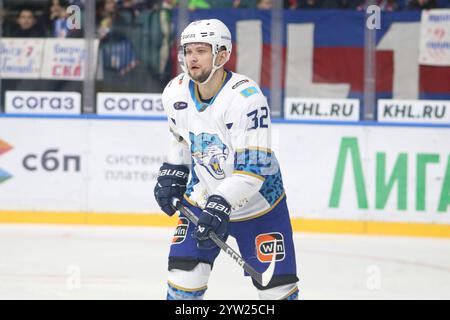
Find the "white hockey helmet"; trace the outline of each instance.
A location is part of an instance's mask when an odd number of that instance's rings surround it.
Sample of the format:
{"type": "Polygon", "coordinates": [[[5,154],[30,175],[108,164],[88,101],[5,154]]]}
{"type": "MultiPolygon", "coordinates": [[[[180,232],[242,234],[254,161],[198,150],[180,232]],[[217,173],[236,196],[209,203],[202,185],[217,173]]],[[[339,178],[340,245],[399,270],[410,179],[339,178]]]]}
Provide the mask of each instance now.
{"type": "Polygon", "coordinates": [[[216,70],[224,66],[229,59],[231,54],[232,48],[231,34],[227,26],[221,21],[217,19],[209,19],[207,20],[200,20],[191,22],[184,30],[181,35],[180,48],[178,57],[181,67],[187,76],[189,76],[185,59],[185,46],[190,43],[206,43],[211,45],[213,56],[213,61],[212,59],[213,66],[212,70],[208,78],[200,84],[206,84],[211,78],[216,70]],[[228,53],[228,57],[224,63],[218,66],[215,65],[215,61],[217,54],[221,51],[224,46],[228,53]]]}

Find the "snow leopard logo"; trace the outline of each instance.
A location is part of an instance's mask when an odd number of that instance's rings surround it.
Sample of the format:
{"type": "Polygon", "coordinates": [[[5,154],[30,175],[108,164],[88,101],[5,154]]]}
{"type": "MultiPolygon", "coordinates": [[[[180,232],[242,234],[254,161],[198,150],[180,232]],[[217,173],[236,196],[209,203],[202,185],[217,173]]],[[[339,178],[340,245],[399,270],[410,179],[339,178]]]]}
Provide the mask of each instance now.
{"type": "Polygon", "coordinates": [[[224,166],[229,153],[228,147],[222,142],[217,134],[201,133],[197,135],[190,133],[191,149],[192,156],[197,164],[203,166],[215,179],[220,180],[225,178],[225,173],[222,166],[224,166]]]}

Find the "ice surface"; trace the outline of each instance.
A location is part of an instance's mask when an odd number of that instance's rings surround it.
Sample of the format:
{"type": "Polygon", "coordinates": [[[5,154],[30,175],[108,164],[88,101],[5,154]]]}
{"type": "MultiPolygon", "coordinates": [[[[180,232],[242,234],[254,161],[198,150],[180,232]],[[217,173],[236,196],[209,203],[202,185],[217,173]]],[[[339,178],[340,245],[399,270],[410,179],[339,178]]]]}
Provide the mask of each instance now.
{"type": "MultiPolygon", "coordinates": [[[[0,225],[0,299],[165,299],[168,249],[173,232],[172,228],[104,227],[47,225],[6,225],[0,225]]],[[[446,239],[308,234],[295,234],[301,299],[450,299],[450,240],[446,239]]],[[[243,276],[243,272],[228,256],[221,254],[215,264],[205,299],[257,299],[257,294],[249,278],[243,276]]],[[[230,238],[229,243],[236,249],[235,241],[230,238]]]]}

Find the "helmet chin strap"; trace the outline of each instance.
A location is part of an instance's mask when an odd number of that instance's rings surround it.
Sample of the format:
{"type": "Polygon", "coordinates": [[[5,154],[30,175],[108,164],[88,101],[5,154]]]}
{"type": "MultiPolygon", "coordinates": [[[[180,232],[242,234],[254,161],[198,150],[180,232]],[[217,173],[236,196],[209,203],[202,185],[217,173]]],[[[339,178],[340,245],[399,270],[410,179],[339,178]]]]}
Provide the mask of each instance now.
{"type": "Polygon", "coordinates": [[[216,71],[225,65],[228,60],[228,58],[225,62],[218,66],[215,65],[215,60],[217,56],[217,54],[214,54],[212,59],[213,65],[212,69],[208,77],[205,81],[201,82],[195,80],[190,76],[184,61],[182,65],[182,68],[185,73],[189,78],[191,80],[197,84],[205,85],[206,84],[209,82],[216,71]]]}
{"type": "Polygon", "coordinates": [[[213,57],[213,66],[211,71],[208,77],[205,81],[201,82],[195,81],[198,85],[199,84],[203,85],[208,83],[211,79],[215,72],[222,67],[223,67],[226,62],[226,61],[222,64],[218,66],[214,65],[216,64],[214,63],[217,56],[217,54],[214,54],[213,57]]]}

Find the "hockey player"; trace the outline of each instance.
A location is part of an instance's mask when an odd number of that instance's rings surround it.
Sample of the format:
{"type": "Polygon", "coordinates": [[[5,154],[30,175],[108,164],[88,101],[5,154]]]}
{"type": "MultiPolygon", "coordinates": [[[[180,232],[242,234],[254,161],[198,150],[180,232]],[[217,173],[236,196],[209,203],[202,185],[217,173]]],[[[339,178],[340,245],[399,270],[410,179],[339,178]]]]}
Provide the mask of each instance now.
{"type": "Polygon", "coordinates": [[[259,272],[263,273],[276,253],[276,265],[274,275],[268,286],[264,287],[253,281],[261,299],[297,299],[298,295],[295,254],[290,221],[280,169],[270,144],[271,119],[267,100],[256,83],[247,77],[224,69],[225,63],[229,60],[232,49],[230,30],[218,19],[195,21],[189,24],[182,33],[179,60],[184,72],[168,83],[162,95],[163,104],[173,138],[167,162],[161,166],[154,191],[155,197],[162,210],[171,217],[175,212],[171,205],[171,197],[178,198],[200,218],[197,228],[181,215],[170,249],[168,267],[169,271],[167,299],[202,299],[207,288],[208,279],[214,262],[221,250],[207,237],[211,230],[225,240],[229,234],[236,239],[241,255],[259,272]]]}

